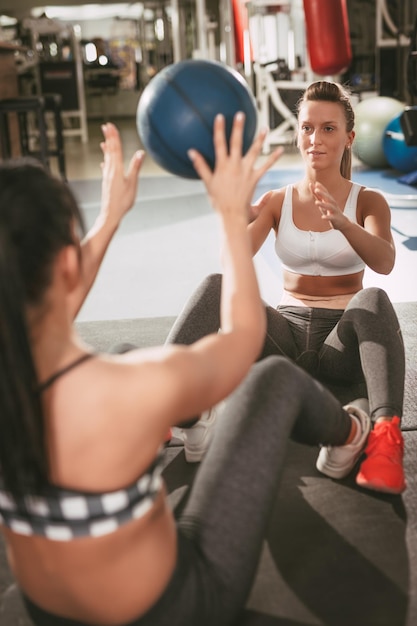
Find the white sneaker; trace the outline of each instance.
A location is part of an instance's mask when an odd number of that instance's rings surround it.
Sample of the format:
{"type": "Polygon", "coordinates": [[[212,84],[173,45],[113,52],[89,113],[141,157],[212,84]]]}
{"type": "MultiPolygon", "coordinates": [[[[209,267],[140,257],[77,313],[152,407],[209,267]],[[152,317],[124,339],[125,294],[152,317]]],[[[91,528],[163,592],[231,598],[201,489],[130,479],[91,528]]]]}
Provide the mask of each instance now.
{"type": "Polygon", "coordinates": [[[340,479],[348,475],[361,455],[366,445],[368,436],[371,428],[371,422],[370,418],[365,411],[352,403],[343,407],[347,412],[357,420],[361,432],[357,432],[353,441],[349,444],[341,446],[323,446],[320,451],[316,464],[317,469],[322,473],[332,478],[340,479]]]}
{"type": "Polygon", "coordinates": [[[213,437],[216,418],[216,407],[213,408],[203,413],[199,421],[190,428],[182,429],[182,436],[184,443],[184,449],[186,461],[190,463],[196,463],[201,461],[209,446],[213,437]]]}

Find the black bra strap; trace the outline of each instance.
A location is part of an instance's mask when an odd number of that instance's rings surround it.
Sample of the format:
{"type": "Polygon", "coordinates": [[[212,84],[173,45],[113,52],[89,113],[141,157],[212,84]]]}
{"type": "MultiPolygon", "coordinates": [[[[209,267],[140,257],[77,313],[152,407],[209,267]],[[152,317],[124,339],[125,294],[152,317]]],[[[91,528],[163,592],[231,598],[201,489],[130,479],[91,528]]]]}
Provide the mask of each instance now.
{"type": "Polygon", "coordinates": [[[38,386],[37,392],[41,393],[55,382],[59,378],[74,368],[96,355],[93,353],[87,353],[77,358],[77,359],[60,370],[59,370],[45,381],[38,386]]]}

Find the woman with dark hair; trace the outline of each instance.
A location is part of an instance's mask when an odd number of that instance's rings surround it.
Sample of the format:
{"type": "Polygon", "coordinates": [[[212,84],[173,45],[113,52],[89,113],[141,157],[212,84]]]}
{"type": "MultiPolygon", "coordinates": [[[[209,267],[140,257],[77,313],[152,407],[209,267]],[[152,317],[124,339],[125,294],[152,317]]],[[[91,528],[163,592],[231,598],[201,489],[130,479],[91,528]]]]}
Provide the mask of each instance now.
{"type": "Polygon", "coordinates": [[[114,355],[95,354],[77,335],[72,322],[92,283],[111,236],[134,200],[142,155],[135,155],[125,176],[118,132],[110,123],[104,126],[102,208],[96,227],[81,241],[82,218],[69,188],[30,161],[0,164],[0,489],[0,524],[7,546],[8,559],[33,622],[38,626],[122,625],[183,626],[232,624],[244,605],[255,573],[262,543],[279,484],[289,435],[310,445],[333,444],[353,464],[367,437],[357,432],[356,423],[368,419],[358,407],[344,410],[331,394],[288,359],[274,356],[252,366],[264,341],[266,320],[254,269],[247,223],[252,194],[261,176],[279,156],[279,150],[255,170],[265,133],[260,133],[250,150],[242,157],[244,115],[237,114],[228,151],[223,116],[216,118],[214,129],[216,165],[212,172],[200,154],[190,150],[190,157],[205,186],[219,220],[222,242],[221,332],[215,332],[188,346],[165,346],[114,355]],[[161,473],[161,452],[167,429],[227,398],[224,414],[209,451],[198,472],[183,515],[176,521],[167,501],[161,473]]]}
{"type": "MultiPolygon", "coordinates": [[[[365,266],[381,274],[390,274],[395,262],[395,250],[390,227],[390,209],[382,193],[351,182],[351,147],[354,140],[354,114],[348,92],[336,82],[318,81],[308,87],[299,102],[297,144],[305,166],[304,177],[299,182],[266,193],[253,208],[253,219],[249,226],[253,254],[257,253],[271,230],[276,234],[275,249],[282,264],[284,289],[278,308],[267,306],[267,334],[259,359],[272,354],[286,356],[342,397],[352,387],[369,400],[369,411],[373,426],[356,482],[364,488],[391,493],[401,493],[406,487],[403,466],[404,443],[400,427],[403,405],[405,370],[404,347],[398,320],[387,294],[379,288],[362,288],[365,266]]],[[[218,328],[221,275],[211,275],[197,290],[178,319],[168,339],[170,343],[188,344],[218,328]]],[[[208,445],[215,421],[215,411],[206,413],[192,428],[183,429],[186,453],[190,461],[199,461],[208,445]]],[[[329,477],[340,478],[346,475],[343,457],[332,448],[321,447],[316,467],[329,477]]]]}

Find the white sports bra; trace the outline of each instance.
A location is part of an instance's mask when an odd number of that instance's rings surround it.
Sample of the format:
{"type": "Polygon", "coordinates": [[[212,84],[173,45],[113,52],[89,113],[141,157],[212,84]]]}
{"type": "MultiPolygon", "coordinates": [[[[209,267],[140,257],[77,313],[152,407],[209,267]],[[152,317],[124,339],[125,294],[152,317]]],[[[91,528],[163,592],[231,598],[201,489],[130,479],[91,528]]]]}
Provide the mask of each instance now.
{"type": "MultiPolygon", "coordinates": [[[[296,227],[293,220],[292,202],[293,186],[287,185],[275,245],[275,250],[282,263],[282,267],[287,271],[303,275],[320,276],[336,276],[356,273],[361,271],[365,268],[365,264],[348,242],[342,233],[333,229],[321,232],[302,230],[296,227]]],[[[361,186],[353,183],[344,208],[344,213],[350,220],[357,222],[356,215],[357,199],[361,186]]]]}

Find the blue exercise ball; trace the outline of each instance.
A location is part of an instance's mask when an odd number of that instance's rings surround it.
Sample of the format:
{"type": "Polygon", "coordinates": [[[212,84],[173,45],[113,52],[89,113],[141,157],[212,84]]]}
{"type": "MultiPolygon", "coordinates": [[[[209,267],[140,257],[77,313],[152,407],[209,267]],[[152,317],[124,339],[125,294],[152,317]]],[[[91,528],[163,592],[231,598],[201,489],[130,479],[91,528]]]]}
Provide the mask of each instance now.
{"type": "Polygon", "coordinates": [[[387,166],[388,162],[385,155],[383,145],[384,132],[387,125],[394,117],[404,110],[404,104],[393,98],[382,96],[376,96],[363,100],[357,104],[354,110],[355,118],[355,139],[352,146],[353,152],[357,158],[367,165],[373,168],[383,168],[387,166]]]}
{"type": "Polygon", "coordinates": [[[384,152],[388,162],[393,168],[401,172],[408,173],[417,170],[417,146],[407,146],[401,124],[402,113],[389,122],[385,130],[383,142],[384,152]]]}
{"type": "Polygon", "coordinates": [[[255,136],[257,125],[257,112],[255,99],[246,82],[238,72],[216,61],[198,60],[186,60],[165,67],[146,86],[140,98],[137,110],[137,129],[144,148],[159,165],[171,173],[185,178],[196,179],[198,176],[187,154],[189,148],[194,148],[201,153],[213,169],[215,160],[213,140],[213,124],[216,114],[221,113],[225,116],[227,141],[229,141],[234,115],[241,110],[246,116],[242,151],[247,152],[255,136]]]}

